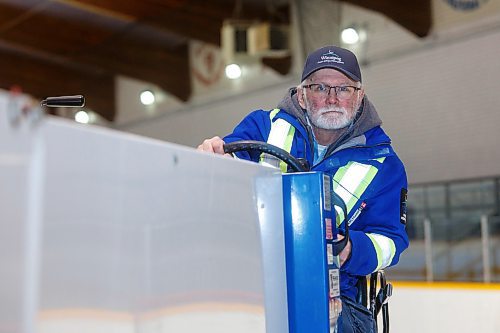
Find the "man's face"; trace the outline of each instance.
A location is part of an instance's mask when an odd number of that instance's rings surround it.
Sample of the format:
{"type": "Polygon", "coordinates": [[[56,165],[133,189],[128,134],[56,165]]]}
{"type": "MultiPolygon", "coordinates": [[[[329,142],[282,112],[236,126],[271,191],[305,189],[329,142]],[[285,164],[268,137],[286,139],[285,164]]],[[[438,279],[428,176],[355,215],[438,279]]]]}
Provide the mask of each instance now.
{"type": "MultiPolygon", "coordinates": [[[[341,98],[335,91],[335,89],[331,89],[329,93],[321,93],[309,88],[303,87],[298,90],[298,100],[301,107],[305,109],[312,124],[318,128],[330,130],[335,130],[343,128],[351,124],[359,107],[364,94],[364,90],[357,90],[348,98],[341,98]]],[[[306,86],[312,84],[321,84],[329,86],[353,86],[358,87],[358,83],[353,81],[341,72],[328,68],[319,70],[311,75],[306,81],[306,86]]]]}

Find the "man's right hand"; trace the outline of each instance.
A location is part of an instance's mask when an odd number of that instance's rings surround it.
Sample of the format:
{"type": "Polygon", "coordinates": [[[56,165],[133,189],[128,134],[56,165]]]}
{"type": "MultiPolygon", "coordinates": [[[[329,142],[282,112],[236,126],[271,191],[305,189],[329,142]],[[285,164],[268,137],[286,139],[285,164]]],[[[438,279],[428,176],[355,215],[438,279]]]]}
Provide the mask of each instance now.
{"type": "Polygon", "coordinates": [[[231,156],[230,154],[225,154],[223,148],[224,142],[220,137],[216,136],[210,139],[205,139],[202,144],[200,144],[197,148],[197,150],[202,151],[218,154],[224,155],[231,156]]]}

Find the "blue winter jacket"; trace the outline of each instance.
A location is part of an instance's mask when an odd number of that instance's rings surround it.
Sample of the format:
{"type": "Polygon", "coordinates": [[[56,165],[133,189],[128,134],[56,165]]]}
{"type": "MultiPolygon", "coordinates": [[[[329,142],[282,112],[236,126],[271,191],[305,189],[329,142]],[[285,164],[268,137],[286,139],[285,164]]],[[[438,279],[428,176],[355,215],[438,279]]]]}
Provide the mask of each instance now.
{"type": "MultiPolygon", "coordinates": [[[[400,255],[408,246],[409,242],[405,228],[406,220],[406,197],[407,181],[404,166],[392,148],[390,139],[380,127],[381,122],[373,105],[365,97],[353,125],[346,129],[340,139],[328,147],[324,158],[313,166],[314,145],[313,136],[302,109],[297,102],[296,91],[292,87],[278,106],[280,110],[274,117],[270,116],[270,111],[257,110],[245,117],[232,133],[224,138],[225,143],[241,140],[267,141],[271,128],[271,123],[281,118],[290,123],[295,129],[290,153],[297,158],[306,158],[313,170],[326,172],[333,175],[341,174],[350,167],[359,171],[367,170],[371,177],[366,177],[361,183],[359,196],[348,205],[348,222],[355,213],[357,216],[349,227],[352,249],[350,258],[342,265],[340,278],[341,294],[354,299],[357,291],[356,284],[360,276],[365,276],[380,269],[396,264],[400,255]]],[[[257,152],[240,152],[238,157],[258,162],[261,155],[257,152]]],[[[339,228],[344,229],[345,221],[339,228]]]]}

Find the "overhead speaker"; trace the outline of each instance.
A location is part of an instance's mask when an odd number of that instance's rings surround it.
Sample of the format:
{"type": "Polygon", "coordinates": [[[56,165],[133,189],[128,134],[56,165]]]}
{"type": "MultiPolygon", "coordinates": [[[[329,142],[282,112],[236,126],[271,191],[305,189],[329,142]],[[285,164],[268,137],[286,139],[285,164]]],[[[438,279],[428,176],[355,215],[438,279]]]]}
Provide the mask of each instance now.
{"type": "Polygon", "coordinates": [[[263,22],[236,20],[226,20],[223,24],[221,35],[221,42],[222,52],[226,63],[237,62],[244,62],[256,60],[262,57],[281,57],[290,53],[290,46],[289,25],[279,25],[263,22]]]}
{"type": "Polygon", "coordinates": [[[262,22],[250,26],[247,33],[248,37],[248,52],[252,55],[270,57],[274,56],[281,57],[290,53],[290,46],[289,25],[279,25],[266,22],[262,22]]]}

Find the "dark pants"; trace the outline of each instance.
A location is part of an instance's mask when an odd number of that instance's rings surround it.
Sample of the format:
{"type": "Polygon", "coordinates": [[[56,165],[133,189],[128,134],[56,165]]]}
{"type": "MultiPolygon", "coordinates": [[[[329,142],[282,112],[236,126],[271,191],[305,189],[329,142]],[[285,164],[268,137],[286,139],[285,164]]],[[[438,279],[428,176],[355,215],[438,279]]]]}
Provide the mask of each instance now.
{"type": "Polygon", "coordinates": [[[370,311],[362,305],[357,303],[350,299],[346,297],[342,297],[342,312],[339,318],[339,333],[376,333],[375,322],[371,315],[370,311]]]}

